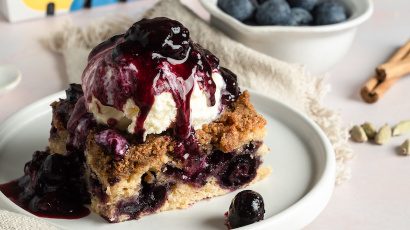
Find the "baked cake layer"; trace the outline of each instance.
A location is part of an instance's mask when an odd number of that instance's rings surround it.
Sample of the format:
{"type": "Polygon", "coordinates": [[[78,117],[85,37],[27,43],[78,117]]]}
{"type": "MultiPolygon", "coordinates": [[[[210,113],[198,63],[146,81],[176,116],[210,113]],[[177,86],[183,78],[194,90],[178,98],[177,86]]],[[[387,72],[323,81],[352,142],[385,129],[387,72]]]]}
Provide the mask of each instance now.
{"type": "MultiPolygon", "coordinates": [[[[226,109],[217,120],[196,131],[196,136],[201,152],[206,155],[202,157],[207,165],[198,173],[191,175],[183,169],[187,166],[186,159],[174,155],[178,141],[166,132],[159,135],[148,135],[145,142],[140,143],[125,133],[105,127],[96,127],[88,134],[85,152],[89,188],[91,195],[91,209],[111,222],[117,222],[135,218],[154,212],[185,208],[200,200],[225,194],[244,186],[262,179],[269,174],[269,169],[260,167],[261,155],[268,151],[262,140],[265,135],[265,119],[257,113],[249,100],[249,93],[244,91],[230,107],[226,109]],[[125,142],[128,147],[122,157],[118,159],[109,146],[99,143],[102,135],[106,138],[107,134],[116,138],[117,142],[125,142]],[[146,197],[155,197],[151,202],[142,202],[150,199],[146,197]]],[[[53,126],[54,132],[50,139],[50,148],[52,152],[64,153],[68,133],[65,127],[67,123],[63,117],[54,112],[53,119],[53,126]]],[[[69,100],[61,100],[53,104],[53,111],[60,111],[60,108],[71,108],[69,100]]]]}

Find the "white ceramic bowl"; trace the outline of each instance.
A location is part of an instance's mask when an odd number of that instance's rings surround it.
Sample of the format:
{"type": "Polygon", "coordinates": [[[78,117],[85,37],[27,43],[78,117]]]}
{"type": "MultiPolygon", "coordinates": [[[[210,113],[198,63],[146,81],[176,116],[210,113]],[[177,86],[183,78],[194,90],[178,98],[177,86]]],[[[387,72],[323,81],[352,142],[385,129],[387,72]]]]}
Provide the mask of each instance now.
{"type": "Polygon", "coordinates": [[[287,62],[306,65],[309,70],[315,73],[322,73],[327,71],[340,60],[348,51],[354,39],[357,27],[369,18],[373,11],[373,4],[372,0],[341,0],[348,9],[349,17],[347,21],[337,24],[321,26],[255,26],[247,25],[235,19],[224,12],[217,6],[217,0],[200,0],[202,4],[211,14],[211,24],[225,33],[232,38],[254,49],[271,56],[287,62]]]}

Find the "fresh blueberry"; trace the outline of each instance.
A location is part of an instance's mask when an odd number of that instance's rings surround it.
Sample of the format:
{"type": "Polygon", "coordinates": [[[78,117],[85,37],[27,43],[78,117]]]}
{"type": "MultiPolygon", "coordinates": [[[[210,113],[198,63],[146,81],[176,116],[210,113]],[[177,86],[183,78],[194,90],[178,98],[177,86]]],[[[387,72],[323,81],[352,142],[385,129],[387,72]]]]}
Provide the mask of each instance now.
{"type": "Polygon", "coordinates": [[[326,25],[338,23],[345,21],[347,19],[347,15],[345,7],[341,4],[335,1],[326,1],[318,4],[313,10],[314,24],[319,25],[326,25]]]}
{"type": "Polygon", "coordinates": [[[257,23],[261,25],[289,25],[291,21],[291,11],[290,7],[286,1],[284,0],[269,0],[260,5],[257,9],[255,17],[257,23]]]}
{"type": "Polygon", "coordinates": [[[226,89],[227,93],[223,94],[222,97],[222,103],[225,105],[229,105],[231,102],[236,100],[239,96],[241,94],[240,89],[238,86],[237,76],[231,71],[229,69],[222,67],[220,67],[221,74],[226,84],[226,89]]]}
{"type": "Polygon", "coordinates": [[[265,211],[264,206],[264,202],[262,196],[258,193],[254,191],[250,190],[244,190],[237,194],[234,199],[233,199],[227,214],[227,223],[228,228],[236,228],[251,224],[260,221],[264,219],[264,215],[265,211]]]}
{"type": "Polygon", "coordinates": [[[302,8],[308,11],[311,11],[313,9],[317,2],[317,0],[287,0],[290,6],[293,7],[302,8]]]}
{"type": "Polygon", "coordinates": [[[66,96],[67,100],[71,102],[76,102],[82,95],[83,97],[83,92],[80,84],[70,84],[69,88],[66,91],[66,96]]]}
{"type": "Polygon", "coordinates": [[[250,182],[256,177],[257,169],[260,163],[259,159],[250,154],[242,154],[236,156],[232,158],[228,164],[224,167],[218,175],[220,182],[224,187],[232,189],[236,189],[250,182]]]}
{"type": "Polygon", "coordinates": [[[51,182],[56,181],[60,181],[65,177],[67,176],[67,172],[70,170],[68,166],[66,158],[62,155],[58,154],[50,154],[44,161],[42,166],[39,171],[43,173],[46,179],[51,182]]]}
{"type": "Polygon", "coordinates": [[[252,17],[256,8],[254,1],[250,0],[218,0],[218,7],[228,14],[237,19],[240,21],[243,21],[252,17]]]}
{"type": "Polygon", "coordinates": [[[310,25],[313,20],[312,15],[306,10],[302,8],[292,8],[291,11],[292,19],[296,25],[310,25]]]}

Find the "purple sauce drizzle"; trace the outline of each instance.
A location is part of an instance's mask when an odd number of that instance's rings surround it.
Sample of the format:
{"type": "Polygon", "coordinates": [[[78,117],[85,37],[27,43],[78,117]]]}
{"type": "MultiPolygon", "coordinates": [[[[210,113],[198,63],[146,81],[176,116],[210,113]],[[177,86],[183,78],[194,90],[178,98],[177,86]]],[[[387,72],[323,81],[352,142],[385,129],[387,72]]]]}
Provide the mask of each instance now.
{"type": "Polygon", "coordinates": [[[114,157],[114,159],[118,161],[123,159],[129,147],[129,144],[127,140],[120,134],[116,131],[115,130],[107,129],[95,135],[95,139],[96,143],[102,146],[108,150],[114,157]]]}
{"type": "MultiPolygon", "coordinates": [[[[190,100],[195,81],[206,95],[210,106],[215,105],[217,99],[215,97],[216,85],[212,78],[212,73],[220,73],[227,84],[227,90],[222,91],[222,106],[229,106],[240,94],[235,75],[226,69],[219,69],[219,60],[214,55],[191,40],[188,29],[178,22],[167,18],[156,18],[152,19],[144,19],[134,24],[125,34],[116,36],[104,42],[91,51],[88,64],[82,76],[84,93],[86,102],[90,103],[94,95],[104,106],[112,106],[121,112],[128,99],[132,99],[140,109],[134,131],[134,136],[139,142],[143,141],[144,131],[144,123],[153,105],[156,96],[164,92],[171,93],[177,108],[177,113],[174,127],[170,131],[176,142],[174,156],[184,164],[185,176],[199,178],[206,167],[206,154],[202,153],[195,135],[195,131],[190,122],[190,100]]],[[[113,152],[110,140],[106,139],[99,142],[100,146],[111,146],[105,149],[109,152],[113,152]]],[[[110,128],[117,122],[110,118],[110,128]]]]}
{"type": "Polygon", "coordinates": [[[95,48],[89,56],[89,63],[83,74],[83,87],[87,102],[91,102],[92,96],[96,97],[103,105],[110,106],[122,111],[127,99],[131,98],[140,109],[134,133],[141,138],[145,131],[143,126],[146,118],[155,100],[155,96],[165,92],[171,92],[177,107],[176,127],[174,129],[174,133],[178,140],[186,140],[192,133],[190,121],[190,99],[195,80],[208,97],[208,105],[213,106],[216,101],[215,96],[216,86],[212,78],[212,72],[219,72],[219,60],[208,51],[192,41],[189,36],[189,31],[179,22],[165,18],[156,18],[154,19],[144,19],[136,23],[123,35],[119,35],[103,43],[95,48]]]}
{"type": "MultiPolygon", "coordinates": [[[[84,184],[84,159],[85,141],[91,129],[96,128],[101,131],[96,136],[96,141],[118,160],[122,160],[128,149],[128,141],[120,133],[97,126],[92,114],[87,111],[86,104],[95,96],[102,104],[113,107],[121,111],[128,98],[132,98],[140,110],[136,124],[134,137],[141,142],[145,131],[143,127],[146,118],[155,100],[155,96],[165,92],[171,93],[177,107],[176,125],[171,131],[176,141],[174,156],[184,164],[183,171],[170,165],[165,166],[168,175],[191,184],[199,186],[204,185],[208,176],[216,176],[222,186],[233,189],[253,179],[260,160],[252,155],[259,146],[250,148],[248,152],[239,156],[215,151],[209,156],[201,151],[193,128],[190,123],[190,100],[195,80],[208,97],[208,105],[213,106],[216,102],[215,94],[216,86],[212,78],[212,73],[221,73],[227,87],[222,93],[222,106],[230,106],[240,94],[235,75],[227,69],[219,68],[219,60],[207,50],[190,40],[188,31],[181,23],[166,18],[144,19],[134,24],[125,34],[116,36],[100,44],[90,53],[88,65],[83,75],[84,97],[80,86],[72,84],[66,92],[68,97],[56,108],[55,113],[64,124],[69,132],[67,147],[68,152],[66,156],[58,155],[50,155],[46,152],[38,152],[33,155],[33,160],[26,164],[24,176],[17,180],[0,186],[0,190],[17,204],[36,215],[73,218],[85,216],[90,212],[83,205],[89,202],[89,195],[84,184]]],[[[150,212],[158,209],[165,200],[170,184],[150,184],[144,183],[139,197],[132,201],[120,203],[119,212],[138,217],[141,212],[150,212]]],[[[90,178],[91,193],[104,199],[104,195],[97,180],[90,178]]],[[[115,127],[118,121],[109,118],[108,127],[115,127]]],[[[56,127],[50,130],[51,135],[58,135],[56,127]]],[[[111,185],[118,181],[112,180],[111,185]]]]}

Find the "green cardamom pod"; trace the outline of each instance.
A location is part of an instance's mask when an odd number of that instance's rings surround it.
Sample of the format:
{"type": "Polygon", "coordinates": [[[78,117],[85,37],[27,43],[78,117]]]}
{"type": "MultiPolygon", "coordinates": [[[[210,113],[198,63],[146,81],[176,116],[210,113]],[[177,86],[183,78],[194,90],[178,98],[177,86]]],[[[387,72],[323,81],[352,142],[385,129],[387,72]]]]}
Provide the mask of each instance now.
{"type": "Polygon", "coordinates": [[[354,125],[350,131],[351,138],[353,141],[361,143],[366,141],[368,140],[367,136],[365,132],[361,126],[355,125],[355,127],[354,125]]]}
{"type": "Polygon", "coordinates": [[[406,121],[402,121],[397,124],[393,129],[393,136],[397,136],[410,132],[410,120],[404,120],[406,121]]]}
{"type": "Polygon", "coordinates": [[[377,133],[377,131],[374,125],[368,122],[365,122],[365,123],[361,125],[361,126],[366,134],[369,140],[370,139],[374,139],[377,133]]]}
{"type": "Polygon", "coordinates": [[[392,130],[390,126],[386,124],[383,126],[382,126],[376,135],[374,140],[376,144],[382,145],[386,143],[391,139],[392,135],[392,130]]]}
{"type": "Polygon", "coordinates": [[[407,139],[400,147],[400,154],[403,155],[410,155],[410,139],[407,139]]]}

